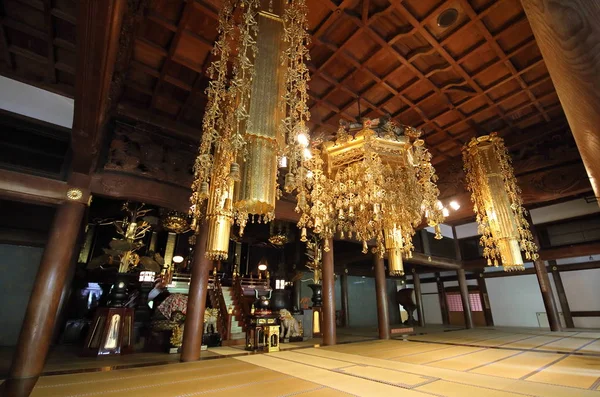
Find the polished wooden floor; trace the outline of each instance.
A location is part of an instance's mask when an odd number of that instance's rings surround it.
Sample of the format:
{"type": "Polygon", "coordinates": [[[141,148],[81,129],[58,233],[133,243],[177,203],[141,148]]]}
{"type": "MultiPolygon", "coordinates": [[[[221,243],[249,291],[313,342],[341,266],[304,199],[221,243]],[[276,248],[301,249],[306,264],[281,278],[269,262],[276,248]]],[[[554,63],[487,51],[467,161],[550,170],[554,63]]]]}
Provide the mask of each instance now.
{"type": "MultiPolygon", "coordinates": [[[[286,345],[286,351],[268,354],[246,354],[235,346],[212,349],[205,357],[223,357],[191,363],[146,363],[136,362],[117,370],[109,365],[91,368],[89,363],[79,365],[96,372],[71,371],[79,373],[42,376],[38,382],[31,396],[178,396],[323,396],[488,396],[492,397],[525,396],[600,396],[600,333],[582,331],[557,333],[528,329],[495,329],[457,330],[428,329],[427,333],[389,341],[363,340],[369,332],[357,332],[357,336],[341,335],[340,339],[353,342],[330,347],[314,347],[311,342],[286,345]]],[[[55,366],[53,371],[67,370],[65,366],[55,366]]]]}

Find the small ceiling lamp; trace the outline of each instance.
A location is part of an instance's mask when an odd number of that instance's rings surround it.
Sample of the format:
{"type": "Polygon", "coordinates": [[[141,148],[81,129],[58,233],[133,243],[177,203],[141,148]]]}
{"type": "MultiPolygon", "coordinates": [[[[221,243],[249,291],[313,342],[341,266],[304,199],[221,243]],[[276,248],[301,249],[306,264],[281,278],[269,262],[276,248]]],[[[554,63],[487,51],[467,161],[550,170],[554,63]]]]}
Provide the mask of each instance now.
{"type": "Polygon", "coordinates": [[[183,262],[184,260],[183,256],[179,255],[177,255],[172,258],[172,262],[178,264],[183,262]]]}
{"type": "Polygon", "coordinates": [[[502,139],[495,133],[472,139],[463,149],[464,168],[466,176],[467,188],[470,192],[481,236],[481,244],[484,248],[483,254],[487,261],[488,265],[498,266],[500,261],[506,271],[524,270],[523,261],[521,251],[525,252],[526,259],[535,260],[538,256],[537,252],[538,248],[533,242],[533,238],[529,228],[529,224],[525,218],[526,212],[522,205],[522,201],[509,154],[502,139]]]}
{"type": "MultiPolygon", "coordinates": [[[[436,237],[441,238],[439,225],[443,220],[443,205],[438,199],[439,190],[434,182],[437,178],[431,162],[431,155],[425,147],[423,139],[419,139],[421,132],[411,127],[398,125],[386,119],[375,119],[348,126],[341,125],[335,140],[326,142],[312,150],[312,157],[305,160],[304,165],[314,176],[306,181],[306,190],[298,193],[298,211],[302,212],[298,227],[311,228],[324,239],[324,250],[329,251],[328,239],[338,233],[340,238],[354,238],[363,242],[363,254],[368,252],[367,242],[373,239],[376,243],[375,251],[382,257],[387,253],[391,275],[400,276],[404,274],[402,259],[403,254],[410,257],[413,249],[412,240],[416,227],[425,215],[429,225],[435,228],[436,237]]],[[[305,229],[301,235],[306,236],[305,229]]]]}

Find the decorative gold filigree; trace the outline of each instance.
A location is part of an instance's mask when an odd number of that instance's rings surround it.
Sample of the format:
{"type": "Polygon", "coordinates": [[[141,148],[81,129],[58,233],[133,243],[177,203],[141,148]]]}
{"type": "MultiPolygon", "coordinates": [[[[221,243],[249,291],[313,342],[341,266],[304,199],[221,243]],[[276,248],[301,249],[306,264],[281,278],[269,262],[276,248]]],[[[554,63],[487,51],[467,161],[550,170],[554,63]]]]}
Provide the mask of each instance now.
{"type": "Polygon", "coordinates": [[[399,126],[389,121],[376,119],[365,121],[362,126],[348,128],[341,126],[336,140],[327,142],[312,150],[312,158],[304,161],[306,179],[304,191],[299,194],[297,210],[301,215],[298,225],[302,230],[302,236],[306,235],[305,229],[310,228],[326,240],[336,234],[343,238],[356,239],[363,242],[363,253],[368,253],[368,242],[372,240],[376,242],[375,252],[382,256],[387,252],[391,264],[390,269],[392,275],[403,275],[401,255],[410,256],[413,249],[412,237],[424,214],[431,226],[437,227],[443,220],[443,215],[438,203],[435,171],[430,162],[431,156],[418,136],[420,132],[410,127],[399,126]]]}
{"type": "Polygon", "coordinates": [[[467,188],[471,193],[471,198],[479,227],[479,232],[482,236],[479,243],[484,247],[483,254],[487,261],[488,265],[498,266],[500,260],[506,271],[519,270],[524,270],[523,261],[521,251],[525,252],[526,259],[531,260],[538,259],[537,247],[533,242],[533,237],[529,229],[529,224],[525,218],[526,212],[522,205],[522,201],[509,154],[502,139],[496,133],[472,139],[463,149],[464,168],[466,176],[467,188]]]}

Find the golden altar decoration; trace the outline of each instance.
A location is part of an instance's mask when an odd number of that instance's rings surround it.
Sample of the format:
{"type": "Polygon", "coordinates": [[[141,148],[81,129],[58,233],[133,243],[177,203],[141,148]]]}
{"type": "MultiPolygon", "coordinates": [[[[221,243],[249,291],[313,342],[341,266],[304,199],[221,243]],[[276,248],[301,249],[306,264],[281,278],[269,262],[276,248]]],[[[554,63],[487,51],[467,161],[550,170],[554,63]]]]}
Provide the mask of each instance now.
{"type": "Polygon", "coordinates": [[[205,216],[209,228],[206,256],[214,260],[226,260],[228,255],[230,229],[235,221],[239,226],[241,236],[250,215],[253,222],[268,222],[274,219],[274,209],[278,194],[278,164],[284,160],[288,162],[286,180],[301,181],[302,177],[296,175],[304,147],[298,142],[297,135],[305,132],[309,113],[307,105],[309,73],[305,63],[308,58],[307,8],[304,0],[225,0],[219,14],[219,35],[213,49],[214,60],[208,70],[211,80],[207,89],[208,102],[203,121],[203,130],[199,152],[195,165],[195,177],[192,187],[191,206],[192,228],[198,231],[199,221],[205,216]]]}
{"type": "Polygon", "coordinates": [[[523,261],[521,250],[525,252],[526,259],[531,260],[538,259],[537,248],[533,241],[533,237],[529,229],[529,224],[525,218],[526,212],[522,205],[522,201],[510,157],[502,138],[498,137],[496,133],[472,139],[463,149],[464,168],[466,176],[467,187],[471,194],[471,198],[479,227],[478,232],[482,235],[480,243],[484,248],[483,253],[488,265],[498,266],[500,261],[506,271],[524,270],[523,261]]]}
{"type": "Polygon", "coordinates": [[[425,216],[429,225],[435,228],[436,237],[441,238],[439,225],[443,220],[442,207],[438,200],[439,191],[435,183],[437,178],[431,162],[431,155],[420,138],[421,132],[411,127],[398,125],[387,119],[375,119],[348,126],[341,125],[335,140],[318,144],[312,148],[312,156],[304,161],[306,180],[306,189],[298,193],[298,206],[301,216],[298,226],[302,228],[301,237],[306,240],[306,228],[311,228],[325,240],[324,250],[329,250],[328,239],[338,233],[339,237],[360,240],[363,245],[363,253],[368,253],[368,241],[375,241],[374,251],[383,256],[388,255],[390,274],[396,276],[404,275],[402,255],[410,257],[413,249],[412,240],[416,228],[425,216]]]}

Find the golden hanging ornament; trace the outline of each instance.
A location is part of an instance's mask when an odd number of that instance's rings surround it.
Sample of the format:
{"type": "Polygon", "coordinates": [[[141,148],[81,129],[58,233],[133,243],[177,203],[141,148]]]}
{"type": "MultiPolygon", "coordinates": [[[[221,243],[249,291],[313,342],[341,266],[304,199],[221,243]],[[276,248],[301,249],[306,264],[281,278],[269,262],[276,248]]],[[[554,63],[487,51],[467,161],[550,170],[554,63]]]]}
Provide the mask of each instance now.
{"type": "Polygon", "coordinates": [[[495,132],[491,134],[472,139],[463,149],[464,168],[466,176],[467,187],[470,192],[481,236],[480,244],[484,247],[483,254],[487,261],[488,265],[498,266],[500,261],[506,271],[524,270],[523,261],[521,251],[525,252],[526,259],[535,260],[538,255],[528,223],[525,218],[526,212],[522,205],[522,201],[508,152],[503,141],[495,132]]]}
{"type": "Polygon", "coordinates": [[[230,229],[234,221],[239,225],[241,236],[249,216],[254,216],[261,222],[273,221],[275,204],[277,199],[278,157],[285,156],[290,159],[288,168],[289,180],[302,180],[295,175],[298,171],[297,163],[303,148],[297,141],[297,136],[309,118],[306,102],[308,98],[308,69],[305,63],[308,58],[308,39],[305,0],[275,0],[267,2],[258,0],[225,0],[219,14],[219,35],[213,49],[214,60],[208,70],[211,80],[206,92],[208,99],[203,122],[203,132],[198,155],[195,164],[195,177],[192,188],[190,213],[193,227],[197,230],[201,218],[206,216],[208,229],[207,258],[227,260],[230,229]],[[234,11],[238,8],[240,13],[234,19],[234,11]]]}
{"type": "Polygon", "coordinates": [[[325,240],[337,234],[362,241],[364,254],[368,252],[368,241],[374,240],[376,244],[375,252],[382,256],[387,253],[391,275],[404,275],[402,255],[409,256],[413,249],[412,237],[425,214],[430,226],[436,226],[443,221],[443,214],[437,204],[439,192],[435,183],[436,175],[430,162],[431,156],[419,138],[420,132],[410,127],[397,125],[388,120],[376,119],[348,127],[341,125],[335,141],[326,142],[318,148],[314,148],[302,164],[306,172],[306,197],[298,201],[298,211],[302,213],[298,226],[302,228],[310,227],[325,240]]]}

